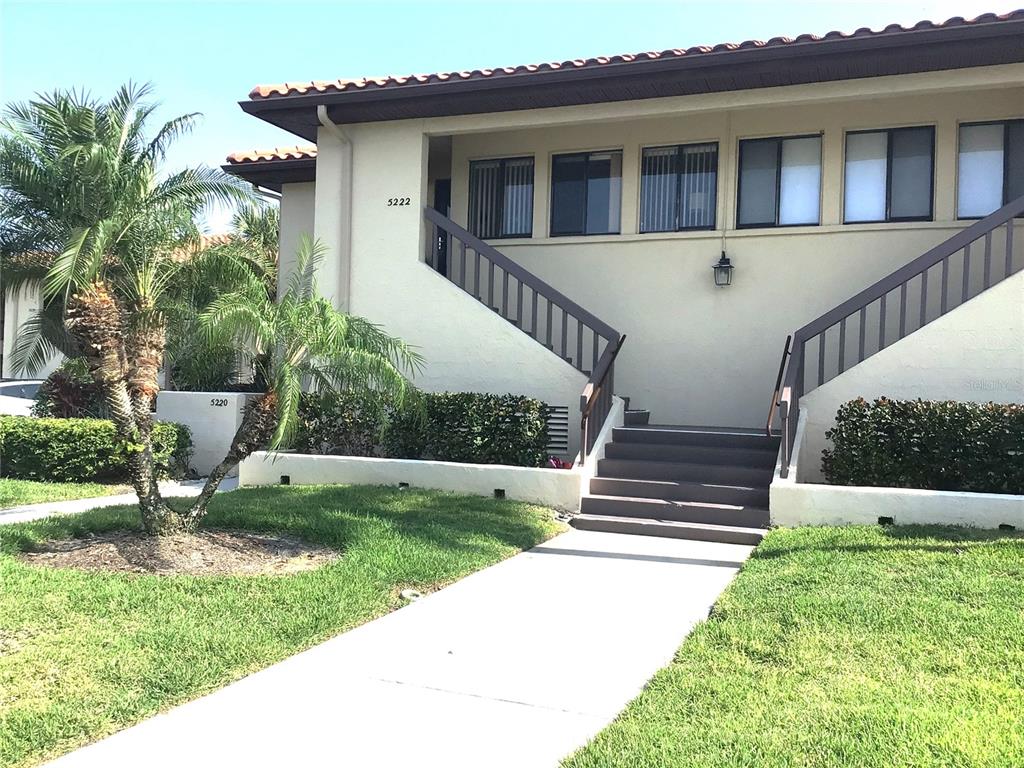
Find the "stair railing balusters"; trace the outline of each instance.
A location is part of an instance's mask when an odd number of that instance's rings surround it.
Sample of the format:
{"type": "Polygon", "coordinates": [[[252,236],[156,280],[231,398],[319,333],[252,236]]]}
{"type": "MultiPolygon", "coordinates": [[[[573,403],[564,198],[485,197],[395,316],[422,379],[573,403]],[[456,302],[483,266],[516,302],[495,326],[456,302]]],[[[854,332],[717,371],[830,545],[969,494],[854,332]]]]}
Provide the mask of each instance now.
{"type": "Polygon", "coordinates": [[[992,253],[992,233],[1001,226],[1006,226],[1006,250],[1002,280],[1013,274],[1013,243],[1015,218],[1024,215],[1024,196],[1021,196],[956,234],[801,328],[792,335],[793,342],[787,363],[785,351],[783,359],[786,370],[780,395],[777,400],[783,435],[780,448],[780,475],[787,478],[789,472],[799,411],[799,403],[805,392],[806,343],[817,336],[817,387],[825,382],[826,334],[833,326],[839,325],[838,374],[845,370],[846,319],[859,312],[858,363],[866,359],[865,343],[867,307],[875,302],[879,303],[877,352],[886,348],[886,316],[888,295],[899,288],[900,306],[897,341],[907,336],[908,286],[911,280],[921,279],[918,329],[949,311],[949,259],[958,252],[963,252],[960,305],[971,298],[971,250],[974,243],[984,240],[984,256],[981,291],[993,286],[992,253]],[[928,272],[939,263],[942,267],[938,313],[928,312],[928,272]]]}

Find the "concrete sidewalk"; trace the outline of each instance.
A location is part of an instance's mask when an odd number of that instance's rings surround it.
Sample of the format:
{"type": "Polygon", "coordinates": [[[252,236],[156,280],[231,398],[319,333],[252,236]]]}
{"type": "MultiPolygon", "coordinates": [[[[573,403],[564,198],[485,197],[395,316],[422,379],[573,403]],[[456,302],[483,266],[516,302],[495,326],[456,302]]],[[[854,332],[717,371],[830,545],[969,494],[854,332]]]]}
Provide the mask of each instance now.
{"type": "MultiPolygon", "coordinates": [[[[137,505],[137,497],[133,492],[108,496],[53,502],[45,502],[0,510],[0,525],[35,520],[54,515],[63,515],[74,514],[97,508],[125,505],[137,505]]],[[[159,484],[161,494],[165,497],[187,497],[198,496],[206,480],[201,479],[193,481],[166,481],[159,484]]],[[[238,486],[238,478],[225,478],[217,492],[233,490],[238,486]]]]}
{"type": "Polygon", "coordinates": [[[684,636],[704,617],[750,551],[750,547],[573,530],[394,612],[197,700],[50,763],[61,768],[167,767],[228,765],[517,767],[554,766],[613,719],[658,669],[668,663],[684,636]]]}

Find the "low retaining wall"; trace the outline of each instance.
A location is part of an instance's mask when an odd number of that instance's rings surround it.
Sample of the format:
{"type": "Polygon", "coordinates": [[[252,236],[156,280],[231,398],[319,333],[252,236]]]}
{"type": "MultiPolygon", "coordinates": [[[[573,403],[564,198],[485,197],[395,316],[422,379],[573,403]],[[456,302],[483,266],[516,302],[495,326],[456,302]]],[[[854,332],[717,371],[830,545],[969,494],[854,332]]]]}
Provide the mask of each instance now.
{"type": "Polygon", "coordinates": [[[845,486],[790,482],[786,480],[773,482],[770,492],[771,523],[783,526],[877,524],[881,518],[889,518],[896,524],[930,524],[959,525],[983,528],[997,528],[1003,524],[1024,530],[1024,496],[910,489],[845,486]]]}
{"type": "Polygon", "coordinates": [[[807,474],[799,456],[809,450],[805,438],[807,431],[807,411],[801,407],[789,477],[781,479],[778,465],[770,490],[770,521],[781,526],[877,524],[881,518],[889,519],[895,524],[929,524],[958,525],[982,528],[997,528],[1003,524],[1024,530],[1024,496],[915,489],[844,486],[800,482],[807,474]]]}
{"type": "Polygon", "coordinates": [[[292,485],[337,484],[380,485],[396,485],[406,482],[409,486],[493,497],[496,489],[503,490],[506,498],[534,503],[565,511],[577,511],[579,507],[581,478],[578,470],[567,470],[413,460],[282,453],[256,452],[240,464],[238,483],[242,486],[279,485],[284,475],[292,485]]]}

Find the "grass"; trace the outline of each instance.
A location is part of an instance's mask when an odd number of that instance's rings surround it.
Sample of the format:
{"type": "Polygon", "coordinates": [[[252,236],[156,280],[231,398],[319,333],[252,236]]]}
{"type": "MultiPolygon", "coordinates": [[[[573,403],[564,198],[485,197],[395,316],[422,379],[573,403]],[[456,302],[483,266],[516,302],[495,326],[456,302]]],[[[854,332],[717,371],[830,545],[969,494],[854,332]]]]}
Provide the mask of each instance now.
{"type": "Polygon", "coordinates": [[[88,498],[124,493],[130,490],[128,486],[122,485],[91,483],[62,483],[0,478],[0,510],[23,505],[30,504],[88,498]]]}
{"type": "Polygon", "coordinates": [[[1024,539],[1020,534],[920,527],[778,529],[767,537],[720,600],[712,615],[685,640],[672,665],[660,671],[614,723],[562,764],[567,768],[723,768],[727,766],[826,768],[1024,767],[1024,539]]]}
{"type": "Polygon", "coordinates": [[[279,577],[166,577],[52,570],[27,566],[11,555],[40,541],[135,526],[135,512],[119,507],[0,528],[0,762],[4,766],[30,766],[129,725],[170,706],[198,696],[398,607],[398,591],[408,586],[422,589],[446,584],[549,537],[560,528],[547,510],[521,503],[414,490],[327,486],[238,490],[215,498],[206,526],[286,533],[344,551],[343,558],[314,571],[279,577]]]}

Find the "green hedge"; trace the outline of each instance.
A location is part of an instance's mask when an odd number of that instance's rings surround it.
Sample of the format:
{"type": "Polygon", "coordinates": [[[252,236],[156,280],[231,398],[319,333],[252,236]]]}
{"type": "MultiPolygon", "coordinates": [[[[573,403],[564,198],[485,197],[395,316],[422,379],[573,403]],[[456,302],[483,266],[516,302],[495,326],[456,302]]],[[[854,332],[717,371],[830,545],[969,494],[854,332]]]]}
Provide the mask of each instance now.
{"type": "MultiPolygon", "coordinates": [[[[67,419],[2,416],[0,420],[0,476],[22,479],[67,482],[114,481],[126,479],[127,445],[116,438],[113,422],[97,419],[67,419]]],[[[153,441],[156,460],[161,476],[180,477],[186,473],[192,444],[189,429],[183,425],[157,422],[154,428],[153,441]]]]}
{"type": "Polygon", "coordinates": [[[299,425],[292,447],[302,453],[359,456],[382,456],[381,447],[384,430],[390,421],[392,409],[377,396],[350,393],[335,393],[313,394],[308,393],[301,396],[299,408],[299,425]]]}
{"type": "Polygon", "coordinates": [[[425,395],[425,418],[411,408],[398,415],[384,435],[389,454],[397,458],[421,458],[445,461],[487,464],[503,464],[534,467],[543,466],[547,458],[548,430],[546,405],[541,401],[523,396],[474,393],[437,393],[425,395]]]}
{"type": "Polygon", "coordinates": [[[300,405],[300,423],[294,446],[298,451],[342,455],[424,459],[472,463],[543,466],[547,459],[548,430],[547,407],[543,402],[523,396],[474,393],[438,393],[422,394],[415,405],[400,410],[372,396],[341,394],[305,394],[300,405]]]}
{"type": "Polygon", "coordinates": [[[947,401],[893,400],[882,398],[870,403],[863,399],[848,402],[838,410],[835,427],[825,434],[834,447],[823,452],[822,470],[830,484],[1020,494],[1024,493],[1024,406],[1018,404],[972,403],[947,401]]]}

